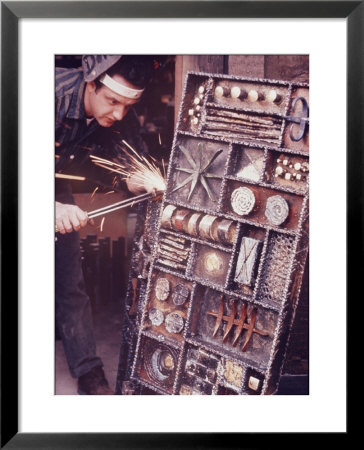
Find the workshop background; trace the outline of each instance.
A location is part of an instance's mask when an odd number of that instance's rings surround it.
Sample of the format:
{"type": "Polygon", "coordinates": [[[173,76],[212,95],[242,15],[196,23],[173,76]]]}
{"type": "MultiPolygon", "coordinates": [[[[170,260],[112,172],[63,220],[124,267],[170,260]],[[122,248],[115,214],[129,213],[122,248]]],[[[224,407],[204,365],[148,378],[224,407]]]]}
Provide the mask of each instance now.
{"type": "MultiPolygon", "coordinates": [[[[151,155],[160,161],[168,162],[185,76],[188,71],[228,74],[245,77],[304,82],[309,82],[309,57],[305,55],[177,55],[166,58],[163,66],[156,70],[152,81],[136,109],[141,127],[141,133],[151,155]]],[[[122,329],[122,304],[125,293],[129,270],[131,247],[136,219],[136,207],[129,208],[109,213],[101,227],[101,217],[96,219],[94,227],[89,225],[80,231],[83,266],[87,290],[92,306],[98,354],[104,362],[106,375],[111,387],[115,387],[117,375],[122,329]]],[[[307,259],[302,288],[283,371],[285,378],[284,390],[277,392],[284,394],[308,394],[309,344],[308,257],[307,259]]],[[[73,181],[72,186],[76,203],[84,210],[94,210],[116,202],[130,196],[125,192],[108,189],[94,182],[73,181]]],[[[69,372],[62,345],[56,334],[55,357],[55,393],[59,395],[77,395],[77,380],[72,378],[69,372]]],[[[81,55],[57,55],[55,61],[56,67],[81,67],[81,55]]]]}

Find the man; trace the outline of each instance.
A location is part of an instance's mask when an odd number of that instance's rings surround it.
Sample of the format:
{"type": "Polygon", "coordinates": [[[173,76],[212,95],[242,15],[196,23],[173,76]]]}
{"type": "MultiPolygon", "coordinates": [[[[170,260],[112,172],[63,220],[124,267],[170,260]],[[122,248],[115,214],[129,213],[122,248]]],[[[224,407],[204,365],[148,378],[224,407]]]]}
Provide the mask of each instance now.
{"type": "MultiPolygon", "coordinates": [[[[130,110],[140,99],[153,70],[153,58],[149,56],[91,55],[84,55],[82,61],[82,69],[56,69],[56,173],[66,172],[75,165],[79,166],[89,158],[90,150],[100,148],[99,142],[107,138],[107,132],[111,131],[115,124],[122,123],[125,127],[119,127],[118,138],[130,142],[132,138],[140,144],[135,147],[142,151],[137,131],[138,126],[136,116],[130,110]]],[[[56,198],[55,215],[57,235],[55,252],[56,282],[56,325],[64,346],[65,352],[71,375],[78,380],[78,393],[85,395],[114,395],[104,375],[102,360],[96,355],[96,347],[93,332],[90,301],[85,291],[80,254],[80,241],[78,231],[88,223],[87,213],[75,205],[69,184],[63,180],[56,180],[56,198]]],[[[140,189],[133,185],[131,180],[127,187],[135,194],[140,193],[140,189]]]]}

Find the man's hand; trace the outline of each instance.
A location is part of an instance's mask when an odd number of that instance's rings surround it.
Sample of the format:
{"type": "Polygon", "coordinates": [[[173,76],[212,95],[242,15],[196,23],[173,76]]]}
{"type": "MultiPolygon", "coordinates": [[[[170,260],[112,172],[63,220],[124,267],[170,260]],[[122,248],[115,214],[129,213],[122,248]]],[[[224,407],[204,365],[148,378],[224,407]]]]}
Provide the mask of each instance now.
{"type": "Polygon", "coordinates": [[[79,208],[78,206],[69,204],[63,204],[56,201],[56,230],[62,234],[69,233],[73,231],[78,231],[82,227],[86,226],[88,222],[88,218],[87,213],[79,208]]]}

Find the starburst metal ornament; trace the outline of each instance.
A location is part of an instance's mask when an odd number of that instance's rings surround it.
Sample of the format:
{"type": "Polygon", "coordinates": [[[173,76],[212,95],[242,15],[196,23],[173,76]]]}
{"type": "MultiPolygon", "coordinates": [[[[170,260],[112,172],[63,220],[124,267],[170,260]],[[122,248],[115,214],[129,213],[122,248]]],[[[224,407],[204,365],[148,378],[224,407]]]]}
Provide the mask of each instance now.
{"type": "Polygon", "coordinates": [[[221,177],[212,173],[207,172],[208,169],[219,155],[220,155],[223,149],[219,149],[209,160],[207,163],[203,164],[203,157],[204,147],[202,143],[198,143],[198,151],[196,160],[193,159],[188,149],[181,145],[179,147],[185,156],[188,162],[192,168],[186,168],[176,167],[176,170],[190,174],[184,181],[175,187],[172,191],[172,193],[180,189],[186,185],[191,182],[190,190],[187,199],[189,201],[199,181],[203,187],[206,191],[210,199],[214,201],[213,194],[207,182],[207,178],[221,178],[221,177]]]}

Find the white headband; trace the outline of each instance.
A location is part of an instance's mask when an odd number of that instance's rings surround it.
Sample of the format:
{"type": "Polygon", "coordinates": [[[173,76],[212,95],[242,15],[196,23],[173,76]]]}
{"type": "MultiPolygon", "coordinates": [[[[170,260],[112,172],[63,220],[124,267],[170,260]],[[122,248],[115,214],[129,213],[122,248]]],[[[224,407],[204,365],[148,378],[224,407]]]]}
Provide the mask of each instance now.
{"type": "Polygon", "coordinates": [[[138,90],[130,88],[116,81],[108,75],[106,73],[103,78],[100,79],[100,82],[116,93],[122,96],[133,99],[139,99],[144,91],[144,89],[138,90]]]}

